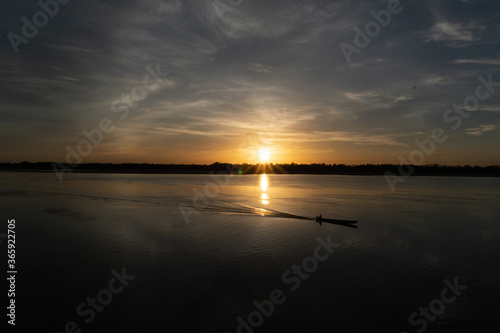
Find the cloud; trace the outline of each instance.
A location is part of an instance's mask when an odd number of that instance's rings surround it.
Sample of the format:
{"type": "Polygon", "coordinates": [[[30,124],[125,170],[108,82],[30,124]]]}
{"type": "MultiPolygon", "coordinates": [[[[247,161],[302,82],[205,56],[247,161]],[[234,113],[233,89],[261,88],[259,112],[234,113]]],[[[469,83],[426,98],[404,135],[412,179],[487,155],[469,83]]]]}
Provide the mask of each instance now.
{"type": "Polygon", "coordinates": [[[446,76],[434,75],[430,75],[423,79],[423,81],[427,84],[430,85],[436,85],[441,84],[445,82],[447,78],[446,76]]]}
{"type": "Polygon", "coordinates": [[[459,23],[441,22],[437,22],[430,30],[428,33],[428,36],[431,41],[458,40],[461,41],[474,41],[475,39],[470,26],[465,26],[459,23]]]}
{"type": "Polygon", "coordinates": [[[457,22],[455,23],[444,19],[440,14],[434,13],[437,18],[432,27],[424,34],[426,42],[446,42],[447,45],[453,47],[462,47],[481,40],[481,33],[485,31],[487,27],[476,21],[470,21],[467,23],[457,22]]]}
{"type": "Polygon", "coordinates": [[[500,59],[457,59],[452,62],[452,63],[457,64],[475,64],[494,65],[500,65],[500,59]]]}
{"type": "Polygon", "coordinates": [[[251,63],[249,66],[250,70],[260,73],[270,73],[272,72],[274,68],[271,66],[266,66],[262,64],[255,63],[251,63]]]}
{"type": "Polygon", "coordinates": [[[398,135],[388,134],[364,134],[355,132],[339,131],[332,131],[328,132],[298,133],[289,132],[277,134],[275,140],[278,143],[286,142],[291,143],[297,142],[297,138],[299,135],[301,143],[320,142],[346,142],[358,145],[381,146],[386,145],[390,146],[409,147],[406,143],[398,141],[398,135]]]}
{"type": "Polygon", "coordinates": [[[466,129],[466,134],[468,135],[472,135],[479,136],[485,133],[486,132],[493,131],[497,129],[497,125],[493,124],[489,124],[491,125],[481,125],[477,128],[472,128],[466,129]]]}
{"type": "Polygon", "coordinates": [[[368,102],[368,100],[378,97],[378,94],[374,92],[369,91],[367,92],[362,92],[358,93],[354,92],[346,92],[344,93],[346,97],[352,100],[359,101],[364,101],[368,102]]]}

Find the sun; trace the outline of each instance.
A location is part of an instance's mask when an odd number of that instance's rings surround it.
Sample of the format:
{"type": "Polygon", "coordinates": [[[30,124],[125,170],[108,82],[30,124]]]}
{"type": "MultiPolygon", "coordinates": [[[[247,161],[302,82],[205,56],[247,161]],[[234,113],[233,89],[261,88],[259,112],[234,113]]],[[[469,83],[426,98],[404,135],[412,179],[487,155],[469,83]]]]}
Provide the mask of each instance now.
{"type": "Polygon", "coordinates": [[[269,149],[262,148],[264,149],[258,149],[258,154],[261,161],[262,162],[268,162],[271,154],[269,149]]]}

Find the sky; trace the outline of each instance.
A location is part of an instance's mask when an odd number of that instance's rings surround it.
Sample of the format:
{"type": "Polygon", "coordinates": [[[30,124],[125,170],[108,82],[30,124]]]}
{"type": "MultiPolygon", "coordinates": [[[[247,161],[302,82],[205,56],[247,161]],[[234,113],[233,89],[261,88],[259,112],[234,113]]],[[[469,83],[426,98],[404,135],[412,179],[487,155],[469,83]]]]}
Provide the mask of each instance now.
{"type": "Polygon", "coordinates": [[[290,163],[399,164],[498,165],[500,161],[500,2],[488,0],[381,1],[369,0],[316,1],[276,0],[99,0],[3,1],[0,9],[2,40],[0,47],[0,162],[53,161],[64,163],[108,162],[117,163],[255,163],[259,162],[290,163]]]}

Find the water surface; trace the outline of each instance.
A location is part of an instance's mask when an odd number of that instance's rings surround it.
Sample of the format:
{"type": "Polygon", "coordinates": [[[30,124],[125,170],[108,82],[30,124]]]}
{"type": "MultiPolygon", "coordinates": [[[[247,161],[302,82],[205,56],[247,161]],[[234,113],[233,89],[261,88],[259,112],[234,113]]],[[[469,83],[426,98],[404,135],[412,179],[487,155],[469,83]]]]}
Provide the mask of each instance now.
{"type": "Polygon", "coordinates": [[[500,196],[500,178],[411,177],[392,194],[382,176],[276,175],[238,175],[216,179],[207,175],[67,174],[61,184],[52,173],[0,173],[0,202],[3,221],[14,218],[16,222],[18,275],[17,316],[18,328],[61,333],[68,321],[75,321],[83,332],[237,332],[239,316],[248,322],[248,317],[256,308],[253,302],[269,299],[272,291],[279,288],[286,299],[253,331],[261,332],[367,332],[375,330],[389,332],[417,332],[424,323],[410,325],[408,316],[440,297],[446,281],[455,279],[468,287],[432,321],[427,320],[428,332],[487,332],[499,328],[500,302],[500,268],[497,257],[500,250],[500,230],[498,223],[500,196]],[[120,271],[123,267],[134,279],[88,322],[75,311],[78,305],[107,287],[114,269],[120,271]],[[341,244],[304,279],[296,290],[290,290],[296,284],[284,281],[283,274],[313,256],[319,238],[341,244]],[[326,218],[358,220],[357,229],[307,220],[319,214],[326,218]],[[197,210],[186,220],[178,208],[197,210]],[[276,214],[259,214],[260,207],[276,214]]]}

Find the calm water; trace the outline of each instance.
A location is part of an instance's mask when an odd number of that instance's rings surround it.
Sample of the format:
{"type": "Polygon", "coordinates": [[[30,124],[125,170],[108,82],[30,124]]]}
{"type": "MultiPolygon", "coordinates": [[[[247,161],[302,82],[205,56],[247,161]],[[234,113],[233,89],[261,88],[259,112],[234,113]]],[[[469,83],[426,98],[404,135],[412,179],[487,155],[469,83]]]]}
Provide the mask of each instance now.
{"type": "MultiPolygon", "coordinates": [[[[7,233],[6,219],[16,219],[17,270],[16,293],[16,328],[50,332],[64,332],[66,323],[73,321],[84,332],[237,332],[241,321],[240,332],[373,332],[496,332],[500,326],[500,226],[500,178],[410,178],[392,194],[383,177],[294,175],[250,175],[229,177],[227,185],[204,187],[216,183],[211,177],[203,175],[152,175],[68,174],[61,184],[52,173],[0,173],[0,201],[3,224],[0,233],[7,233]],[[320,214],[328,218],[358,220],[358,229],[283,216],[280,211],[310,218],[320,214]],[[110,271],[123,269],[133,278],[122,289],[110,271]],[[190,210],[194,198],[198,207],[187,224],[178,206],[190,210]],[[318,238],[338,244],[330,255],[318,242],[318,238]],[[456,278],[463,291],[443,291],[456,278]],[[271,311],[268,300],[275,289],[281,293],[271,311]],[[277,211],[274,217],[261,215],[252,207],[277,211]],[[95,312],[86,300],[97,297],[106,304],[101,307],[98,299],[95,312]],[[409,323],[411,314],[430,307],[427,317],[417,313],[409,323]],[[200,196],[206,189],[212,198],[205,201],[200,196]],[[255,300],[265,306],[259,313],[255,304],[255,300]],[[324,261],[314,259],[315,253],[324,261]]],[[[2,251],[6,251],[6,239],[1,237],[2,251]]]]}

